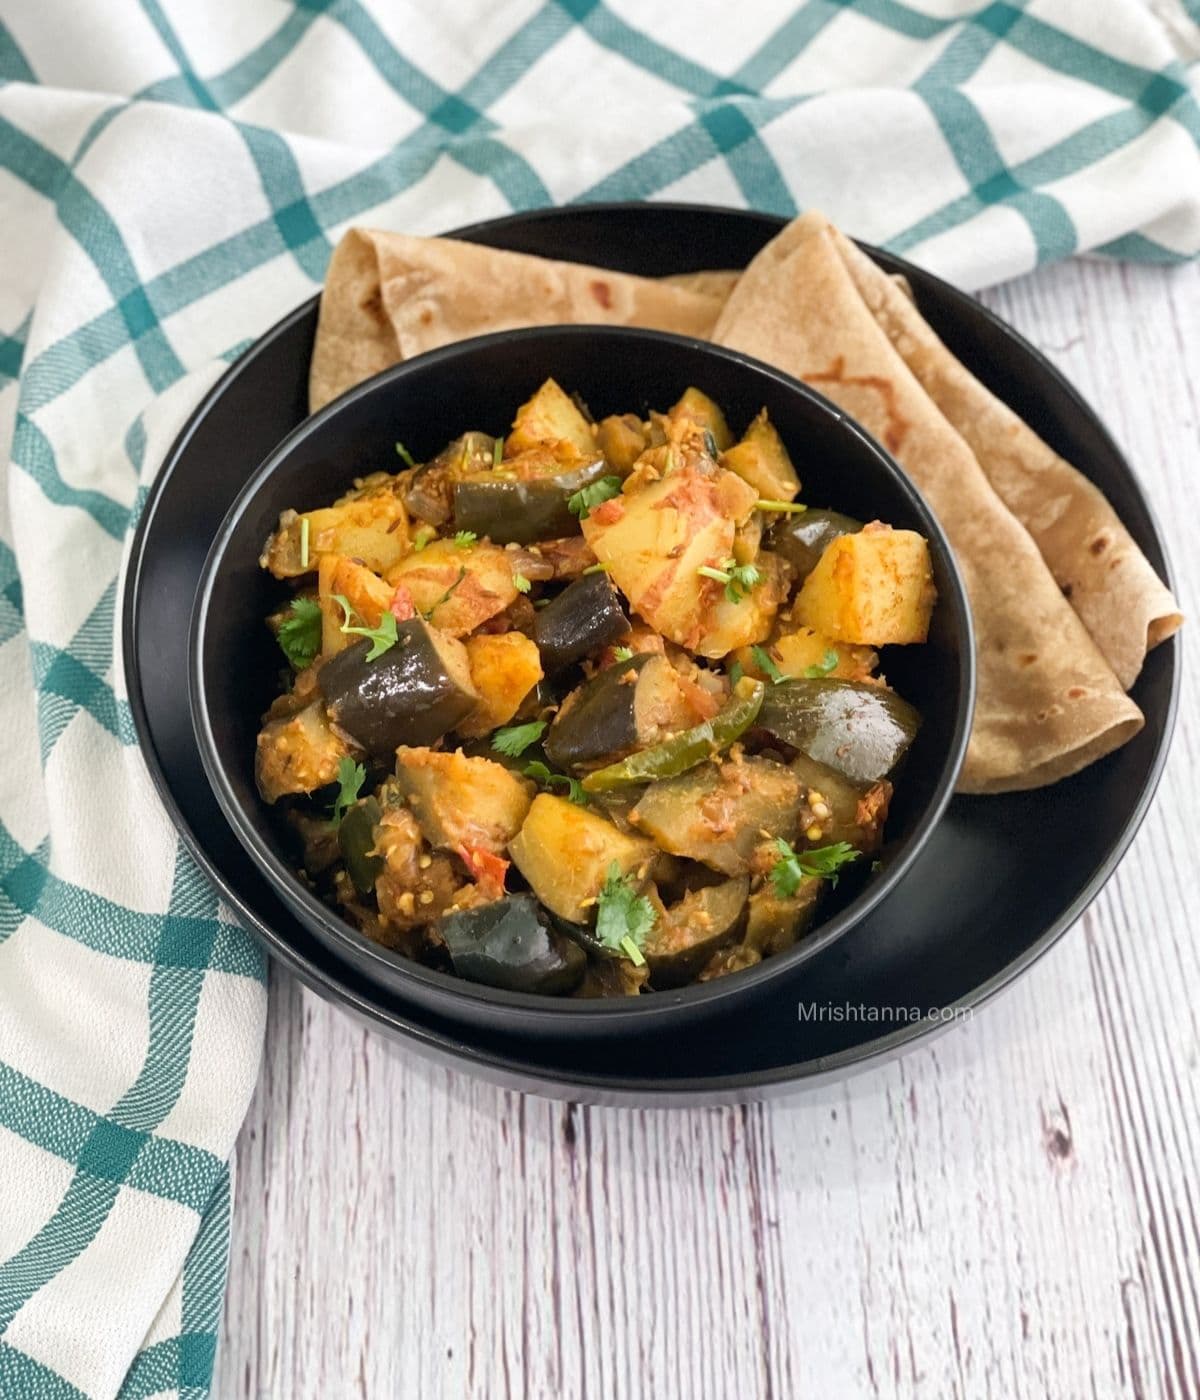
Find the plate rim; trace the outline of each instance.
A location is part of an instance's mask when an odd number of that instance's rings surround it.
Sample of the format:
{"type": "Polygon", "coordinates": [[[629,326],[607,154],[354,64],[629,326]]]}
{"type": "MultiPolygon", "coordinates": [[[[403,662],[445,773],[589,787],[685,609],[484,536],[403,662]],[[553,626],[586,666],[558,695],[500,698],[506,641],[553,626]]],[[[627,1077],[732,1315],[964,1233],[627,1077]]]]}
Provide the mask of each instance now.
{"type": "MultiPolygon", "coordinates": [[[[121,606],[122,671],[136,737],[152,783],[181,839],[208,879],[273,956],[316,993],[376,1026],[417,1044],[422,1053],[451,1067],[465,1063],[493,1083],[561,1098],[603,1103],[696,1104],[761,1099],[810,1087],[868,1069],[931,1038],[958,1020],[907,1022],[892,1031],[834,1052],[764,1070],[659,1081],[629,1077],[609,1078],[575,1070],[569,1079],[499,1050],[481,1050],[463,1040],[457,1029],[439,1022],[435,1031],[323,974],[227,888],[177,804],[152,739],[142,695],[136,641],[136,623],[146,543],[165,488],[199,426],[238,375],[299,322],[312,315],[320,296],[318,291],[278,319],[221,373],[186,419],[161,462],[129,544],[121,606]]],[[[1174,736],[1182,683],[1177,635],[1161,646],[1169,649],[1170,683],[1166,709],[1147,775],[1118,839],[1107,851],[1069,905],[1016,957],[946,1008],[956,1012],[984,1007],[1042,957],[1085,912],[1128,851],[1156,794],[1174,736]]],[[[974,309],[996,331],[1014,342],[1089,421],[1124,469],[1157,546],[1165,582],[1174,591],[1175,579],[1167,544],[1153,506],[1127,458],[1096,411],[1046,354],[984,304],[970,297],[974,309]]],[[[788,221],[762,211],[712,204],[656,201],[615,201],[581,206],[551,206],[460,226],[441,236],[470,240],[474,235],[587,214],[653,210],[668,215],[739,217],[778,230],[788,221]]],[[[970,296],[941,278],[864,242],[862,249],[895,271],[913,270],[957,299],[970,296]]]]}

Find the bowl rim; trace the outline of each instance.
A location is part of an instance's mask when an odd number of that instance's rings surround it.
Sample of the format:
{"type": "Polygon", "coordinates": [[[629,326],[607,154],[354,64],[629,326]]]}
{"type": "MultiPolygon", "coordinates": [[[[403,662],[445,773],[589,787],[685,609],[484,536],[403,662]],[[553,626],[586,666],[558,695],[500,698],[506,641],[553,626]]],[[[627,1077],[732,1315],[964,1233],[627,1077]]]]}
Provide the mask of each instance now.
{"type": "Polygon", "coordinates": [[[565,1031],[582,1019],[611,1022],[643,1018],[677,1008],[693,1014],[735,995],[748,996],[831,946],[886,898],[912,866],[950,801],[966,755],[976,697],[975,633],[966,589],[954,552],[931,507],[896,459],[841,408],[802,381],[748,354],[695,337],[638,327],[580,323],[503,330],[452,342],[390,367],[355,386],[297,424],[247,478],[228,509],[207,552],[197,586],[189,626],[187,687],[192,726],[206,778],[235,835],[291,911],[333,951],[344,944],[364,975],[373,978],[372,964],[385,970],[384,983],[410,978],[424,991],[426,1000],[463,999],[491,1011],[554,1024],[565,1031]],[[791,948],[737,974],[640,997],[581,999],[512,991],[475,982],[428,966],[371,940],[317,897],[273,850],[232,790],[211,726],[203,661],[204,641],[209,628],[211,596],[220,565],[247,508],[277,468],[314,431],[362,399],[490,345],[559,338],[683,346],[698,357],[736,364],[775,381],[784,391],[803,398],[874,457],[908,501],[949,582],[958,634],[959,701],[937,784],[916,821],[905,850],[841,910],[791,948]]]}

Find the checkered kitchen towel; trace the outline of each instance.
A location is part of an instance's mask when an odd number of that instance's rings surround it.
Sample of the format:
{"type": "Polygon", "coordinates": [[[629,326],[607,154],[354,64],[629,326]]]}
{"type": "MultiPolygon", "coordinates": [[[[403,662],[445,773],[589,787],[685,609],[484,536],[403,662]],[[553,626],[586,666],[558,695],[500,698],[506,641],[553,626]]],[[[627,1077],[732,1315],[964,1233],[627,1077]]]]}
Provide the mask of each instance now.
{"type": "Polygon", "coordinates": [[[783,214],[820,204],[842,225],[974,287],[1078,250],[1171,263],[1200,249],[1200,118],[1192,89],[1200,46],[1198,0],[710,0],[685,6],[662,0],[23,0],[0,0],[0,439],[10,452],[0,527],[0,1346],[0,1396],[204,1396],[210,1385],[227,1255],[230,1153],[256,1074],[264,1012],[262,957],[197,875],[159,808],[135,746],[113,638],[123,549],[148,483],[189,407],[247,342],[319,284],[334,240],[352,220],[424,232],[547,202],[664,197],[752,205],[783,214]]]}

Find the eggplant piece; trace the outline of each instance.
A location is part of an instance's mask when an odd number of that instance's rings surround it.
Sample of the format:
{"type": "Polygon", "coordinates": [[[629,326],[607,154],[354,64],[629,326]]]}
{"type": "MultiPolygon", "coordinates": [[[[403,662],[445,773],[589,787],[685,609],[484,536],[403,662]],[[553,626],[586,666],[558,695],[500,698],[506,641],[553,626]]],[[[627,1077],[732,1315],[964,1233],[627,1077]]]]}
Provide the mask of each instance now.
{"type": "Polygon", "coordinates": [[[622,606],[617,592],[604,571],[578,578],[536,615],[534,626],[534,639],[540,652],[542,667],[547,676],[556,674],[591,652],[617,641],[631,631],[631,624],[622,606]]]}
{"type": "Polygon", "coordinates": [[[479,701],[471,681],[467,653],[461,642],[436,632],[419,616],[397,625],[397,643],[374,661],[365,660],[371,644],[364,638],[322,665],[317,679],[326,700],[330,720],[374,757],[389,759],[401,744],[426,745],[435,742],[469,715],[479,701]]]}
{"type": "Polygon", "coordinates": [[[377,798],[369,797],[356,802],[345,812],[337,829],[337,841],[346,870],[356,890],[361,894],[371,894],[375,888],[375,883],[385,864],[383,856],[375,852],[375,829],[383,813],[377,798]]]}
{"type": "Polygon", "coordinates": [[[259,792],[265,802],[272,803],[285,796],[309,793],[336,781],[340,762],[350,751],[344,739],[330,726],[325,707],[318,698],[289,713],[277,700],[281,713],[270,714],[256,739],[255,774],[259,792]]]}
{"type": "Polygon", "coordinates": [[[678,987],[693,981],[719,948],[734,940],[744,918],[749,890],[749,879],[745,875],[691,892],[666,911],[642,947],[650,973],[650,982],[657,989],[678,987]]]}
{"type": "Polygon", "coordinates": [[[821,877],[808,876],[802,880],[794,896],[781,898],[769,881],[749,896],[747,921],[743,943],[763,957],[774,955],[791,947],[810,929],[815,918],[818,903],[826,883],[821,877]]]}
{"type": "Polygon", "coordinates": [[[843,774],[801,752],[788,766],[806,787],[809,805],[820,799],[829,810],[829,817],[820,820],[823,831],[819,844],[833,844],[843,841],[868,854],[878,849],[892,789],[887,779],[870,786],[852,782],[843,774]]]}
{"type": "Polygon", "coordinates": [[[728,749],[753,723],[762,704],[765,688],[762,682],[743,676],[738,682],[729,700],[715,716],[617,762],[588,774],[582,783],[587,792],[602,792],[676,776],[728,749]]]}
{"type": "Polygon", "coordinates": [[[754,966],[762,961],[762,955],[744,942],[717,951],[701,971],[696,980],[701,984],[732,973],[742,971],[754,966]]]}
{"type": "Polygon", "coordinates": [[[588,963],[583,949],[552,927],[548,916],[532,895],[520,892],[468,910],[450,911],[434,927],[448,949],[456,974],[470,981],[507,990],[552,995],[565,995],[575,990],[582,980],[588,963]]]}
{"type": "Polygon", "coordinates": [[[892,774],[917,734],[921,717],[914,707],[893,692],[877,685],[831,678],[795,678],[770,686],[756,723],[774,737],[858,783],[872,784],[892,774]]]}
{"type": "Polygon", "coordinates": [[[624,958],[610,958],[602,961],[589,961],[583,980],[572,996],[582,999],[594,999],[621,996],[638,996],[650,977],[647,964],[636,965],[624,958]]]}
{"type": "Polygon", "coordinates": [[[469,472],[485,469],[492,464],[495,441],[490,435],[471,430],[453,441],[425,465],[416,468],[408,479],[405,490],[405,504],[410,513],[427,524],[440,528],[450,519],[453,507],[453,482],[469,472]]]}
{"type": "Polygon", "coordinates": [[[435,848],[459,851],[463,847],[502,854],[509,840],[519,831],[532,801],[534,785],[495,760],[500,756],[472,757],[460,751],[443,752],[424,747],[398,747],[395,782],[417,820],[425,839],[435,848]]]}
{"type": "Polygon", "coordinates": [[[732,877],[748,872],[755,847],[766,837],[793,835],[801,805],[804,786],[785,765],[763,757],[744,757],[719,764],[707,763],[680,776],[650,785],[630,816],[636,830],[650,836],[659,847],[672,854],[696,860],[732,877]]]}
{"type": "Polygon", "coordinates": [[[695,716],[680,686],[678,673],[663,654],[640,653],[595,675],[569,697],[546,735],[544,748],[552,764],[568,769],[612,762],[635,749],[649,747],[668,733],[690,727],[695,716]]]}
{"type": "Polygon", "coordinates": [[[614,861],[620,872],[643,880],[652,874],[657,852],[650,841],[623,833],[601,815],[561,798],[543,792],[534,799],[519,833],[508,846],[513,861],[542,904],[556,916],[573,924],[586,924],[614,861]]]}
{"type": "Polygon", "coordinates": [[[521,479],[501,467],[494,470],[473,472],[454,481],[452,487],[454,522],[458,530],[470,530],[496,544],[526,544],[580,533],[579,519],[570,512],[568,502],[575,493],[608,473],[608,465],[601,456],[564,472],[521,479]]]}
{"type": "Polygon", "coordinates": [[[862,527],[862,522],[834,511],[811,507],[799,514],[787,514],[771,527],[769,543],[771,550],[783,557],[792,568],[795,581],[802,582],[816,565],[828,544],[833,540],[847,534],[857,533],[862,527]]]}

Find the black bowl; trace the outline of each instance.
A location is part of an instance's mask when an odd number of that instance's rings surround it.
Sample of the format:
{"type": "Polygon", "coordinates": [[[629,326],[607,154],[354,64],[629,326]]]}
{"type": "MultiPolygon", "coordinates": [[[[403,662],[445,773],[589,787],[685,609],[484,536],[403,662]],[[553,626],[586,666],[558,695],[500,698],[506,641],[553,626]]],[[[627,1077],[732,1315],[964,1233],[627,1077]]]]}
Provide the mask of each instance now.
{"type": "Polygon", "coordinates": [[[212,545],[197,589],[190,642],[190,696],[193,726],[208,779],[238,838],[292,912],[337,956],[399,996],[462,1023],[534,1034],[594,1036],[654,1024],[658,1031],[700,1018],[732,996],[751,1004],[764,987],[832,943],[882,901],[908,868],[946,807],[964,756],[975,691],[970,616],[962,583],[938,522],[895,462],[847,417],[816,392],[755,360],[701,341],[649,331],[575,326],[499,333],[448,346],[382,373],[302,423],[254,473],[232,505],[212,545]],[[596,415],[667,407],[692,383],[712,395],[739,429],[764,406],[794,454],[808,501],[919,531],[929,540],[939,598],[928,645],[887,652],[888,679],[920,709],[924,720],[897,787],[879,867],[857,881],[844,881],[829,917],[802,943],[752,969],[702,985],[630,999],[576,1001],[501,991],[430,969],[373,943],[318,899],[296,875],[293,843],[256,791],[252,764],[261,715],[277,692],[281,658],[265,636],[264,619],[285,597],[285,589],[257,564],[262,546],[284,508],[311,509],[342,493],[356,476],[395,465],[395,442],[402,439],[421,461],[469,426],[504,433],[516,409],[548,374],[581,395],[596,415]]]}

